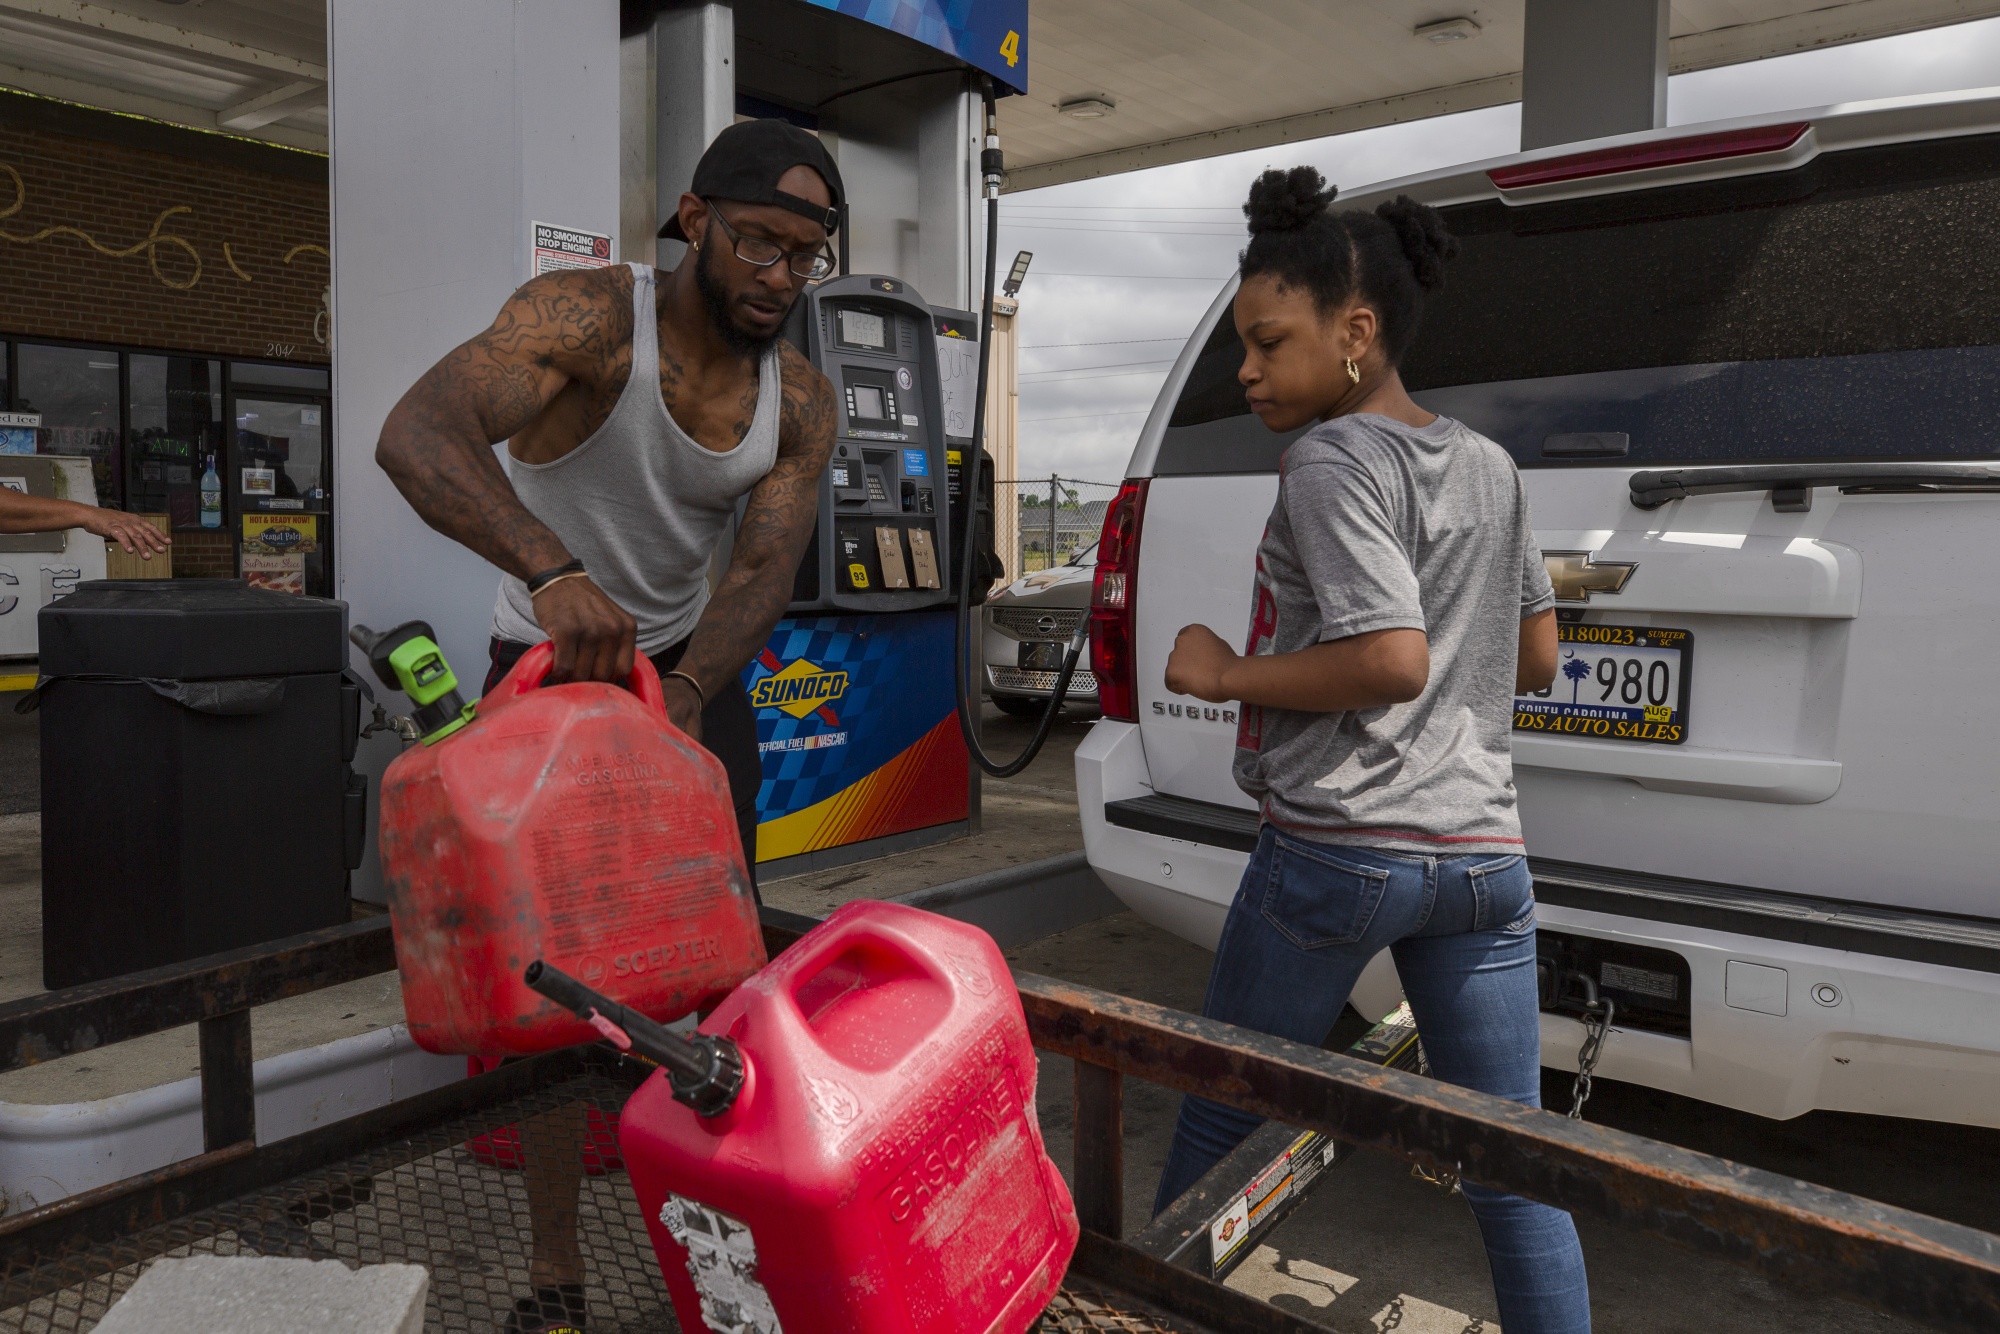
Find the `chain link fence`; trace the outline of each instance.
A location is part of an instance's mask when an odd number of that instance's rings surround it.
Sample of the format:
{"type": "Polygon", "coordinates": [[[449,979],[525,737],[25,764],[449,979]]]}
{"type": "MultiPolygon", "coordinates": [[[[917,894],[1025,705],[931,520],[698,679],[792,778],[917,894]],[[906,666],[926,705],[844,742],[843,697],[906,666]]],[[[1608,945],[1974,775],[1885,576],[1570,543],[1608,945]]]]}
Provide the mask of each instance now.
{"type": "Polygon", "coordinates": [[[1118,493],[1119,483],[1050,476],[1042,478],[999,479],[995,485],[995,511],[996,543],[1009,580],[1061,565],[1092,549],[1101,531],[1106,511],[1118,493]]]}

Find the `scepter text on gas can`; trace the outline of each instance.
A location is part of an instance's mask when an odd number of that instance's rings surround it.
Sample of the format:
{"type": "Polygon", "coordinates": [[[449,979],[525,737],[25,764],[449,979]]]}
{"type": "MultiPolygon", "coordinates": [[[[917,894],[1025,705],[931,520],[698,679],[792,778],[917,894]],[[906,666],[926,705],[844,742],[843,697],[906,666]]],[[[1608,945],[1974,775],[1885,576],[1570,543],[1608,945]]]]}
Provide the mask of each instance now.
{"type": "Polygon", "coordinates": [[[900,905],[868,901],[847,904],[726,999],[700,1027],[738,1042],[746,1072],[743,1090],[730,1110],[706,1119],[673,1100],[664,1075],[655,1074],[632,1096],[621,1118],[621,1148],[683,1329],[802,1334],[1019,1334],[1033,1324],[1059,1285],[1079,1234],[1071,1196],[1045,1150],[1035,1113],[1035,1058],[1012,977],[993,939],[977,928],[900,905]]]}
{"type": "Polygon", "coordinates": [[[473,721],[441,740],[404,751],[383,775],[380,846],[408,1025],[415,1042],[429,1051],[496,1056],[533,1053],[597,1039],[594,1028],[521,982],[527,964],[542,958],[646,1016],[668,1022],[716,1000],[764,964],[766,957],[723,765],[669,721],[656,672],[644,656],[636,657],[629,688],[603,683],[543,684],[554,652],[547,643],[535,646],[478,706],[473,721]]]}

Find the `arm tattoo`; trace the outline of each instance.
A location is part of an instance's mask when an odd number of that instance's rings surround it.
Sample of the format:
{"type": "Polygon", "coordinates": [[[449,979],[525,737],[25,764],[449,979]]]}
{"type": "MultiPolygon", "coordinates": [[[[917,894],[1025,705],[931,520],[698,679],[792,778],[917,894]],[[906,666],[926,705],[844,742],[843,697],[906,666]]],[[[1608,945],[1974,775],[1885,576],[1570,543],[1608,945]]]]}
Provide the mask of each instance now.
{"type": "Polygon", "coordinates": [[[562,392],[574,387],[584,395],[586,434],[601,422],[629,370],[632,271],[622,268],[574,271],[534,278],[511,297],[490,328],[447,354],[403,396],[384,423],[375,458],[426,523],[518,577],[570,558],[557,537],[520,503],[491,447],[534,424],[562,392]]]}
{"type": "Polygon", "coordinates": [[[696,628],[681,665],[709,689],[742,671],[770,634],[789,601],[796,568],[817,517],[819,480],[832,448],[836,422],[834,397],[828,380],[788,344],[782,347],[783,389],[778,457],[771,471],[753,488],[736,536],[729,567],[696,628]]]}

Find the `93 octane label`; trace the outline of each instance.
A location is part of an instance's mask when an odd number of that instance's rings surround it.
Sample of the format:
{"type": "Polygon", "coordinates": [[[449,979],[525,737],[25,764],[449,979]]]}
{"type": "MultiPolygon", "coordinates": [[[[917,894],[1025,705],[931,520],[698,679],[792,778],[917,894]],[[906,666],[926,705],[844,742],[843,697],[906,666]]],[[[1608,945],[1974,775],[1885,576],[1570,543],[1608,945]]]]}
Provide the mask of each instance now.
{"type": "Polygon", "coordinates": [[[1548,689],[1515,697],[1513,726],[1516,731],[1676,746],[1686,740],[1692,635],[1685,630],[1623,625],[1562,623],[1558,627],[1559,654],[1556,679],[1548,689]]]}

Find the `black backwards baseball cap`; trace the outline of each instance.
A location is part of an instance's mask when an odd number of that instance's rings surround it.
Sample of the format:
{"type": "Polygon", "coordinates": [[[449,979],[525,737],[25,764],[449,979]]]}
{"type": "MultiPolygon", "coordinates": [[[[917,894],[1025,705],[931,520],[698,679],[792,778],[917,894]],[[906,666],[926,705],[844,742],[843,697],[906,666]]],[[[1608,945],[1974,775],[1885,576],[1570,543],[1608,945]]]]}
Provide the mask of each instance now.
{"type": "MultiPolygon", "coordinates": [[[[838,229],[845,194],[837,165],[817,137],[783,120],[759,119],[733,124],[719,133],[704,152],[694,172],[690,192],[705,199],[722,199],[781,207],[821,224],[830,236],[838,229]],[[832,197],[831,208],[778,189],[778,181],[790,169],[803,164],[821,175],[832,197]]],[[[675,211],[658,233],[659,238],[688,242],[675,211]]]]}

